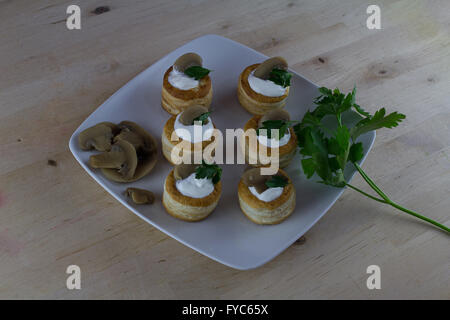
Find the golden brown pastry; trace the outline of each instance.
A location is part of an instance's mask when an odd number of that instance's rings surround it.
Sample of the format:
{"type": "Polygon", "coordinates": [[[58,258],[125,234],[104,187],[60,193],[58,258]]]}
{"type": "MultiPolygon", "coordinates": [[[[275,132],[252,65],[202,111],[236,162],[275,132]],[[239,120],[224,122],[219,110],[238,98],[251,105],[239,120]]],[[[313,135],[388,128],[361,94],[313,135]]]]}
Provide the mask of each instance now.
{"type": "MultiPolygon", "coordinates": [[[[249,112],[256,115],[261,115],[271,110],[283,108],[286,104],[289,91],[289,85],[285,86],[277,84],[270,80],[271,76],[271,72],[275,69],[287,71],[288,66],[286,60],[281,57],[275,57],[267,60],[260,64],[253,64],[244,69],[239,78],[237,91],[240,104],[249,112]]],[[[290,80],[290,75],[288,77],[290,80]]]]}
{"type": "Polygon", "coordinates": [[[165,181],[162,202],[167,212],[174,217],[186,221],[199,221],[204,219],[210,215],[217,205],[220,198],[222,186],[220,180],[221,169],[215,165],[208,165],[215,167],[218,177],[214,176],[209,178],[208,177],[196,179],[196,175],[199,167],[207,166],[206,164],[198,165],[191,165],[183,164],[177,166],[170,172],[165,181]]]}
{"type": "Polygon", "coordinates": [[[212,99],[212,88],[210,76],[207,75],[198,80],[188,76],[184,73],[186,69],[195,66],[202,66],[202,61],[201,57],[194,53],[187,53],[178,58],[173,65],[165,72],[163,80],[161,106],[168,112],[173,115],[176,115],[192,105],[202,105],[209,109],[212,99]]]}
{"type": "Polygon", "coordinates": [[[244,172],[238,186],[238,191],[239,203],[242,211],[246,217],[255,223],[264,225],[277,224],[283,221],[292,214],[295,207],[296,200],[295,189],[290,179],[284,171],[280,169],[277,174],[270,176],[264,176],[260,174],[260,168],[251,168],[244,172]],[[268,187],[268,184],[278,186],[276,187],[268,187]]]}
{"type": "MultiPolygon", "coordinates": [[[[260,158],[260,154],[266,154],[271,160],[272,166],[276,161],[281,169],[282,168],[286,167],[291,161],[295,154],[297,146],[297,138],[292,127],[289,127],[287,132],[278,141],[278,147],[276,148],[271,146],[274,140],[269,139],[265,136],[262,135],[254,137],[256,143],[256,147],[251,147],[249,136],[242,135],[241,147],[247,163],[256,166],[266,166],[270,164],[260,158]],[[261,143],[261,141],[266,142],[266,144],[261,143]],[[278,153],[278,157],[276,157],[276,152],[278,153]],[[271,159],[272,153],[274,159],[271,159]]],[[[244,132],[252,129],[256,131],[260,128],[264,128],[264,121],[278,120],[285,121],[285,123],[290,121],[290,115],[285,109],[275,109],[262,116],[254,116],[244,125],[244,132]]]]}
{"type": "Polygon", "coordinates": [[[162,138],[162,149],[165,157],[172,165],[176,164],[172,156],[172,152],[177,145],[180,150],[176,150],[176,156],[182,158],[187,153],[187,158],[190,159],[189,163],[194,163],[194,154],[198,152],[199,159],[201,159],[203,150],[211,143],[214,141],[214,136],[209,135],[209,131],[214,129],[214,125],[209,117],[208,110],[205,106],[195,105],[188,108],[177,116],[172,116],[166,123],[163,129],[162,138]],[[207,116],[206,120],[203,120],[201,135],[202,133],[204,140],[194,140],[199,137],[194,137],[194,120],[203,115],[207,116]],[[186,139],[190,137],[190,141],[186,139]]]}

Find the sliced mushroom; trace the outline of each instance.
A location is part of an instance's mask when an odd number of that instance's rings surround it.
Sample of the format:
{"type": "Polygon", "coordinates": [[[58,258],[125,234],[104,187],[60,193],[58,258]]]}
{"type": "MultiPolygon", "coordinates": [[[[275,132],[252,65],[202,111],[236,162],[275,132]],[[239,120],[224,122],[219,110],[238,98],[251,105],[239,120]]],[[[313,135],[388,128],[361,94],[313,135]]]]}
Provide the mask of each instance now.
{"type": "Polygon", "coordinates": [[[144,189],[132,188],[127,188],[125,192],[126,195],[131,198],[134,203],[139,204],[153,204],[155,199],[155,198],[154,194],[150,191],[144,189]]]}
{"type": "Polygon", "coordinates": [[[95,155],[91,156],[89,160],[89,165],[93,168],[113,169],[125,179],[130,179],[134,176],[138,162],[136,151],[132,144],[125,140],[121,140],[114,144],[113,144],[110,151],[95,155]]]}
{"type": "Polygon", "coordinates": [[[119,128],[121,129],[120,133],[117,137],[117,140],[123,139],[135,145],[137,152],[141,151],[145,153],[151,153],[156,151],[157,147],[156,140],[144,129],[135,123],[130,121],[123,121],[119,124],[119,128]],[[120,135],[123,133],[122,137],[120,135]]]}
{"type": "Polygon", "coordinates": [[[79,134],[78,139],[79,145],[82,150],[89,150],[94,149],[98,151],[109,151],[111,148],[111,143],[113,136],[113,132],[112,127],[105,123],[100,123],[83,131],[79,134]]]}
{"type": "Polygon", "coordinates": [[[255,168],[255,166],[248,164],[246,164],[244,168],[244,172],[246,172],[247,171],[255,168]]]}
{"type": "Polygon", "coordinates": [[[125,140],[132,144],[136,150],[137,152],[141,150],[146,147],[145,144],[144,138],[141,136],[132,131],[131,131],[127,128],[122,130],[121,130],[119,134],[115,136],[113,142],[117,142],[121,140],[125,140]]]}
{"type": "Polygon", "coordinates": [[[267,80],[268,79],[271,72],[274,68],[282,69],[283,70],[287,70],[288,66],[288,64],[286,60],[282,57],[277,56],[279,57],[273,57],[268,59],[262,63],[256,68],[254,72],[254,76],[263,79],[267,80]]]}
{"type": "Polygon", "coordinates": [[[270,120],[282,120],[289,121],[290,119],[290,115],[286,110],[282,109],[274,109],[264,114],[260,119],[258,125],[258,127],[262,127],[264,122],[270,120]]]}
{"type": "Polygon", "coordinates": [[[196,171],[195,170],[198,166],[199,165],[191,164],[181,164],[174,167],[174,176],[175,180],[182,180],[186,178],[196,171]]]}
{"type": "Polygon", "coordinates": [[[261,168],[251,168],[247,170],[242,174],[242,182],[249,187],[254,187],[258,193],[260,193],[264,192],[268,188],[265,183],[270,177],[271,176],[265,175],[261,175],[261,168]]]}
{"type": "MultiPolygon", "coordinates": [[[[137,150],[138,164],[135,171],[134,175],[130,178],[126,178],[122,175],[116,170],[107,168],[102,168],[102,173],[109,179],[118,182],[123,182],[123,183],[135,181],[140,179],[148,174],[155,166],[157,162],[157,158],[158,152],[157,142],[154,137],[150,134],[144,129],[135,123],[130,121],[124,121],[119,124],[119,128],[123,131],[131,132],[143,138],[144,146],[137,150]]],[[[121,140],[119,137],[118,142],[121,140]]]]}
{"type": "Polygon", "coordinates": [[[173,65],[174,68],[178,71],[183,72],[188,68],[192,66],[202,66],[202,59],[198,54],[190,52],[183,55],[178,58],[173,65]]]}
{"type": "Polygon", "coordinates": [[[111,122],[102,122],[98,124],[100,124],[105,125],[111,128],[112,132],[114,136],[120,132],[120,130],[119,126],[111,122]]]}
{"type": "Polygon", "coordinates": [[[281,176],[287,179],[289,179],[279,171],[276,174],[272,175],[261,175],[261,168],[252,168],[244,171],[242,175],[242,182],[249,187],[254,187],[255,189],[258,193],[262,193],[263,192],[269,188],[266,184],[266,181],[270,180],[272,176],[281,176]]]}
{"type": "Polygon", "coordinates": [[[184,125],[192,125],[194,119],[198,117],[202,114],[208,112],[207,108],[201,105],[192,105],[182,112],[182,113],[179,118],[179,121],[184,125]]]}

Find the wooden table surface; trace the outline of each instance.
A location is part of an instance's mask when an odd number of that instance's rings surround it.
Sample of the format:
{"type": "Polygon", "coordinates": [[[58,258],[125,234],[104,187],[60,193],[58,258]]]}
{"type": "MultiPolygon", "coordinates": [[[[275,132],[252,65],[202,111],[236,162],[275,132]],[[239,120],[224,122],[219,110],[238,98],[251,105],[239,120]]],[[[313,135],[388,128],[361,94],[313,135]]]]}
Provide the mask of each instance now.
{"type": "MultiPolygon", "coordinates": [[[[140,72],[177,47],[201,35],[212,33],[222,35],[269,55],[283,55],[290,63],[292,69],[318,84],[348,91],[357,84],[359,104],[372,112],[382,106],[407,114],[406,120],[395,130],[379,130],[375,144],[364,165],[366,171],[395,201],[448,225],[450,221],[450,1],[380,0],[382,30],[368,30],[366,7],[374,1],[359,0],[261,1],[77,1],[81,8],[81,30],[66,29],[66,8],[72,1],[61,0],[35,1],[22,0],[2,1],[0,6],[0,298],[96,298],[224,298],[287,298],[353,299],[368,298],[450,298],[450,256],[448,235],[407,215],[347,190],[331,209],[305,236],[272,261],[255,270],[238,271],[215,262],[177,242],[138,218],[109,195],[79,166],[67,147],[72,133],[103,101],[140,72]],[[66,267],[73,264],[81,267],[81,290],[67,290],[66,285],[66,267]],[[375,264],[381,267],[381,290],[368,290],[366,267],[375,264]],[[100,14],[91,12],[100,6],[109,6],[111,11],[100,14]]],[[[353,183],[367,190],[365,183],[358,176],[353,183]]]]}

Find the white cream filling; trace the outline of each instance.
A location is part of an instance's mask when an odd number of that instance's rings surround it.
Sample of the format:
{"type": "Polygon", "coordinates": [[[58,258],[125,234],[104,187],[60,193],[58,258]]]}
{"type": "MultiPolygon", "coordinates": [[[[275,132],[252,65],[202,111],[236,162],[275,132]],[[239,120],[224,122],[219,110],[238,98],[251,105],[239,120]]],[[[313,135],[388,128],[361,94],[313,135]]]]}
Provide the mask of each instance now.
{"type": "Polygon", "coordinates": [[[260,200],[264,201],[265,202],[269,202],[274,200],[281,196],[282,193],[284,188],[282,187],[269,188],[262,192],[263,193],[258,193],[254,186],[250,186],[249,188],[250,192],[254,195],[260,200]]]}
{"type": "Polygon", "coordinates": [[[184,125],[178,120],[182,113],[178,114],[174,123],[174,128],[175,132],[181,139],[195,143],[210,140],[212,136],[214,128],[212,121],[210,117],[208,117],[208,123],[203,125],[196,124],[192,125],[184,125]]]}
{"type": "Polygon", "coordinates": [[[288,130],[283,137],[279,140],[278,140],[275,138],[268,139],[266,135],[258,135],[258,142],[263,145],[269,147],[273,147],[275,148],[280,147],[287,144],[289,141],[291,137],[290,130],[288,130]]]}
{"type": "Polygon", "coordinates": [[[214,185],[211,179],[206,178],[200,179],[195,179],[195,172],[189,176],[185,179],[176,181],[176,187],[180,193],[186,196],[193,198],[203,198],[211,194],[214,190],[214,185]]]}
{"type": "Polygon", "coordinates": [[[256,92],[265,96],[272,97],[276,97],[283,96],[285,93],[287,88],[284,88],[284,87],[273,82],[269,80],[265,80],[254,76],[254,72],[255,71],[251,72],[248,78],[248,82],[252,90],[256,92]]]}
{"type": "Polygon", "coordinates": [[[187,90],[192,89],[198,87],[199,83],[199,81],[193,78],[188,76],[183,72],[178,71],[174,68],[172,68],[172,70],[169,75],[168,80],[171,85],[181,90],[187,90]]]}

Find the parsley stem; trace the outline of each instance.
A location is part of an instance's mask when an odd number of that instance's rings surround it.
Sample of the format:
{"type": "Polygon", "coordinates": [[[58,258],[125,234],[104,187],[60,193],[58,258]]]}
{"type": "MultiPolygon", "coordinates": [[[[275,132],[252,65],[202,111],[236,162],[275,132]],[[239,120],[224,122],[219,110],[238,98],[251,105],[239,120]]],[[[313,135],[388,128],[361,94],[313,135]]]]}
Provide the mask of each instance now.
{"type": "Polygon", "coordinates": [[[450,228],[446,227],[446,226],[435,221],[431,219],[417,213],[413,211],[403,207],[391,201],[388,204],[402,211],[430,223],[444,230],[449,233],[450,233],[450,228]]]}
{"type": "Polygon", "coordinates": [[[363,194],[374,200],[390,205],[397,209],[402,211],[415,217],[425,221],[438,227],[449,233],[450,233],[450,228],[431,219],[413,211],[403,207],[389,199],[379,188],[367,175],[357,163],[353,163],[355,167],[367,183],[371,186],[373,190],[377,192],[384,200],[379,199],[372,196],[357,188],[346,183],[346,185],[363,194]]]}
{"type": "Polygon", "coordinates": [[[353,163],[355,167],[367,183],[386,201],[390,201],[390,200],[367,175],[357,163],[353,163]]]}
{"type": "Polygon", "coordinates": [[[341,113],[337,113],[336,116],[339,126],[342,127],[342,124],[341,113]]]}
{"type": "Polygon", "coordinates": [[[346,183],[345,182],[346,186],[347,186],[364,195],[372,199],[382,203],[388,203],[385,200],[377,198],[369,194],[354,186],[350,184],[346,183]]]}

